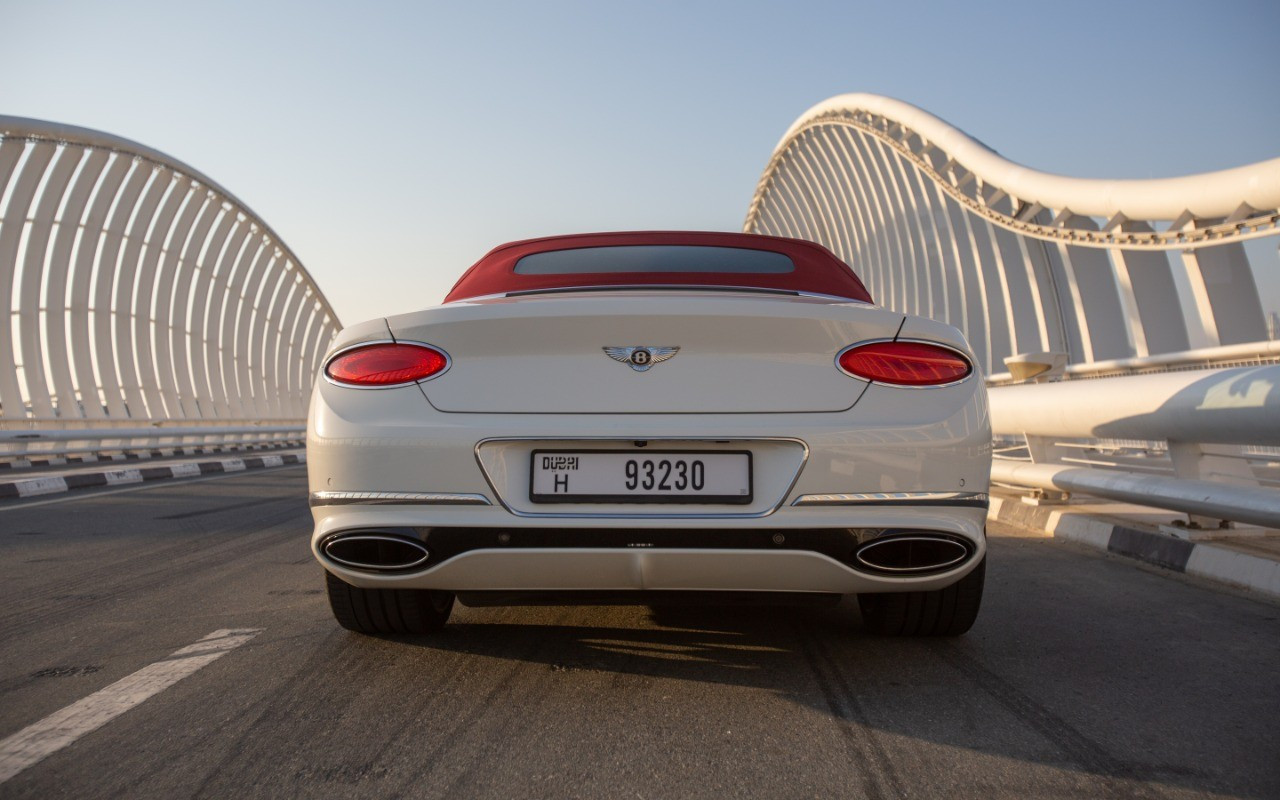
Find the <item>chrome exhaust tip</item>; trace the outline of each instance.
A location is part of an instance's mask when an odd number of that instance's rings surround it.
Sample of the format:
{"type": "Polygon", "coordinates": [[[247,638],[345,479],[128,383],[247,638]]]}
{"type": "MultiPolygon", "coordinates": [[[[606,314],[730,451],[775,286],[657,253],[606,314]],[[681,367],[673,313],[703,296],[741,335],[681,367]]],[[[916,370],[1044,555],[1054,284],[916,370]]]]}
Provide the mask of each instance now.
{"type": "Polygon", "coordinates": [[[321,552],[329,559],[342,566],[354,569],[379,571],[394,570],[408,570],[426,563],[431,555],[421,542],[403,537],[374,533],[355,533],[331,537],[321,545],[321,552]]]}
{"type": "Polygon", "coordinates": [[[875,539],[861,546],[855,553],[855,558],[860,565],[872,571],[896,574],[911,574],[940,571],[959,565],[969,558],[974,551],[973,546],[958,538],[926,533],[915,533],[875,539]]]}

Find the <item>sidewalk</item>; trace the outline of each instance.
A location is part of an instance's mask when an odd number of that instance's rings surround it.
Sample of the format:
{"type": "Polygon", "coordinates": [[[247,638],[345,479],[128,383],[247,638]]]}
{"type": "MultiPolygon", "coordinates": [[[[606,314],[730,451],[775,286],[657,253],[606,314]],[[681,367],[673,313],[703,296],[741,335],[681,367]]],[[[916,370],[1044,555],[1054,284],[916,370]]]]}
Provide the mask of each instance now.
{"type": "Polygon", "coordinates": [[[1030,505],[1022,501],[1021,495],[1003,490],[993,489],[989,518],[1172,570],[1241,588],[1272,600],[1280,600],[1280,530],[1244,526],[1222,530],[1198,530],[1179,527],[1175,522],[1185,521],[1185,516],[1169,511],[1085,497],[1063,504],[1030,505]]]}

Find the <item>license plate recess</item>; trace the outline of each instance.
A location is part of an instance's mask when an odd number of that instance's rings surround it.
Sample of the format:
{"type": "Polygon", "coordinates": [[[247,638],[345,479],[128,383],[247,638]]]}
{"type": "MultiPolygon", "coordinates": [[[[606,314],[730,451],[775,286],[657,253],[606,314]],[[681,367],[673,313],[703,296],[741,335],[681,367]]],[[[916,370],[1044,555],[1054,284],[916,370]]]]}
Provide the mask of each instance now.
{"type": "Polygon", "coordinates": [[[542,449],[531,452],[529,499],[535,503],[661,504],[721,504],[744,505],[753,502],[752,452],[744,450],[692,450],[635,448],[611,450],[542,449]]]}

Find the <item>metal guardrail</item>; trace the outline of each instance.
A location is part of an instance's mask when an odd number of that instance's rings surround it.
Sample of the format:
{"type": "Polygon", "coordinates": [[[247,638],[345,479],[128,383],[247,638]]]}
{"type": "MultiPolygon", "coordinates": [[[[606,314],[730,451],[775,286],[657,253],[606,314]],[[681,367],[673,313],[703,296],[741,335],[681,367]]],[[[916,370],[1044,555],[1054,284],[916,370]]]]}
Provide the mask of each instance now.
{"type": "MultiPolygon", "coordinates": [[[[1212,526],[1225,519],[1280,529],[1280,363],[1247,366],[1192,369],[990,387],[989,393],[994,431],[1006,444],[993,463],[992,478],[997,483],[1057,493],[1081,493],[1188,513],[1197,525],[1212,526]]],[[[1186,367],[1186,360],[1170,363],[1186,367]]]]}
{"type": "Polygon", "coordinates": [[[149,453],[193,447],[214,446],[239,449],[273,445],[301,445],[305,438],[305,425],[263,425],[203,426],[199,427],[155,426],[144,428],[95,428],[8,430],[0,431],[0,450],[12,461],[18,461],[89,454],[142,452],[149,453]]]}
{"type": "Polygon", "coordinates": [[[1226,445],[1253,445],[1280,446],[1280,364],[1167,372],[993,387],[988,390],[993,424],[997,434],[1020,434],[1024,436],[1099,439],[1171,440],[1226,445]]]}
{"type": "Polygon", "coordinates": [[[320,357],[341,323],[296,256],[272,229],[232,194],[191,167],[143,145],[102,132],[36,120],[0,116],[0,306],[11,309],[7,323],[0,326],[0,461],[60,453],[152,449],[173,441],[248,444],[298,438],[320,357]],[[182,425],[183,435],[153,426],[182,425]],[[124,437],[120,426],[148,434],[124,437]]]}
{"type": "Polygon", "coordinates": [[[1057,464],[1037,464],[997,461],[993,463],[992,481],[1018,486],[1032,486],[1070,493],[1082,493],[1124,502],[1179,511],[1194,517],[1237,521],[1270,528],[1280,528],[1280,506],[1272,489],[1231,485],[1201,480],[1171,478],[1112,470],[1083,468],[1057,464]]]}

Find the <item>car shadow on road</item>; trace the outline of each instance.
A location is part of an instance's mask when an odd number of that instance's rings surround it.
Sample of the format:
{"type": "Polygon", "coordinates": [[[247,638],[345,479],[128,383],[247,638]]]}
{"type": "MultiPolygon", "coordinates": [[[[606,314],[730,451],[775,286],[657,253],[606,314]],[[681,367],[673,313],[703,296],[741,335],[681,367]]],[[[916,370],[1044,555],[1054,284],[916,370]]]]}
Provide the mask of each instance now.
{"type": "MultiPolygon", "coordinates": [[[[430,637],[387,637],[399,643],[431,651],[541,665],[557,675],[547,686],[568,693],[590,691],[591,676],[604,674],[616,679],[658,679],[755,689],[810,708],[835,723],[849,740],[853,759],[874,750],[888,786],[910,784],[910,778],[895,777],[891,749],[876,739],[909,736],[925,749],[961,748],[1048,769],[1024,775],[1022,788],[1032,794],[1052,791],[1067,774],[1082,778],[1101,795],[1133,796],[1160,792],[1161,786],[1252,794],[1240,786],[1224,786],[1222,775],[1169,754],[1132,746],[1135,741],[1157,742],[1164,734],[1153,721],[1138,719],[1118,724],[1109,703],[1063,705],[1061,692],[1044,696],[1018,674],[1009,674],[990,643],[972,635],[957,639],[916,639],[876,636],[863,631],[856,602],[851,597],[833,607],[676,606],[470,609],[440,634],[430,637]]],[[[686,713],[696,713],[696,698],[686,713]]]]}
{"type": "Polygon", "coordinates": [[[804,667],[804,652],[815,639],[856,637],[875,640],[861,632],[856,603],[845,602],[833,607],[732,605],[588,606],[563,606],[467,609],[439,634],[423,637],[382,637],[390,641],[434,650],[542,664],[557,672],[592,671],[738,685],[743,684],[785,690],[795,685],[795,667],[804,667]]]}
{"type": "Polygon", "coordinates": [[[554,669],[580,669],[705,681],[715,683],[740,683],[742,671],[760,672],[763,679],[776,671],[784,671],[803,648],[804,639],[815,637],[861,635],[856,604],[829,607],[728,605],[692,606],[675,605],[607,607],[595,606],[468,610],[485,616],[497,612],[501,620],[452,623],[442,637],[430,640],[429,647],[460,649],[477,655],[498,654],[525,637],[537,639],[535,648],[522,657],[544,662],[554,669]],[[521,616],[520,624],[506,621],[521,616]]]}

